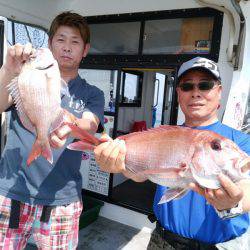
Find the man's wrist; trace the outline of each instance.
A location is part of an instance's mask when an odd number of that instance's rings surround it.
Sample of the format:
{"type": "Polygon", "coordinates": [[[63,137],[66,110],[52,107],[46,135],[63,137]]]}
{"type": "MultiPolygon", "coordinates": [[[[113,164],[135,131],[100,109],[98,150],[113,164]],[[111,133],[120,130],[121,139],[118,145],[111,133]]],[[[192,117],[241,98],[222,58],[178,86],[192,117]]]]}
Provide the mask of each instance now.
{"type": "Polygon", "coordinates": [[[215,210],[217,214],[220,218],[225,219],[233,218],[242,214],[243,214],[242,200],[238,202],[238,204],[234,207],[229,209],[221,210],[217,210],[215,207],[215,210]]]}
{"type": "Polygon", "coordinates": [[[4,64],[1,69],[2,70],[4,75],[6,76],[4,77],[9,79],[7,80],[11,80],[17,76],[18,74],[4,64]]]}

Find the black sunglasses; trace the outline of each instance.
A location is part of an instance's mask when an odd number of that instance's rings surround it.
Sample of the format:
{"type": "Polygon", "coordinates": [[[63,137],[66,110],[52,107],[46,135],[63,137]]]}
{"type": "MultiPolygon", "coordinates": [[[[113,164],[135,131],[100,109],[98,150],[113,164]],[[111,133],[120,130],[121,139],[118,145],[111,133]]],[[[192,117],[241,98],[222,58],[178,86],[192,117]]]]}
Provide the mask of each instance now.
{"type": "Polygon", "coordinates": [[[182,91],[186,92],[194,90],[195,86],[197,86],[199,90],[203,91],[207,91],[212,89],[214,87],[215,83],[214,81],[203,81],[196,84],[195,84],[188,82],[181,83],[179,86],[182,91]]]}

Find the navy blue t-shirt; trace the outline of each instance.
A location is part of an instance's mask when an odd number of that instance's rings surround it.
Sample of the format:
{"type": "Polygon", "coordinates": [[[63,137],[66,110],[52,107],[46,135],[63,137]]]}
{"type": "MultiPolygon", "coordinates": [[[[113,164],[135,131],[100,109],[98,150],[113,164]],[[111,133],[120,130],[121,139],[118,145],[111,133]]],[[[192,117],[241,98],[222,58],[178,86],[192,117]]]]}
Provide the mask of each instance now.
{"type": "MultiPolygon", "coordinates": [[[[207,243],[214,244],[227,241],[239,236],[245,232],[246,232],[250,222],[248,213],[242,215],[231,219],[227,219],[223,220],[219,218],[212,206],[206,203],[206,199],[202,196],[190,190],[183,198],[170,201],[170,202],[158,205],[158,203],[165,192],[167,188],[159,185],[157,187],[154,202],[154,212],[161,225],[166,229],[185,237],[195,239],[207,243]]],[[[232,140],[244,151],[250,155],[250,136],[220,123],[220,121],[208,126],[198,127],[194,129],[210,130],[232,140]]]]}
{"type": "MultiPolygon", "coordinates": [[[[36,136],[23,127],[18,116],[15,108],[11,108],[9,131],[7,141],[0,163],[0,194],[9,198],[32,204],[51,205],[64,205],[81,199],[82,180],[80,172],[81,158],[81,152],[69,150],[65,147],[74,139],[68,138],[64,147],[59,149],[52,149],[53,155],[53,166],[41,156],[33,162],[28,168],[26,162],[36,136]]],[[[82,117],[83,112],[90,111],[98,117],[101,123],[103,123],[104,107],[104,97],[103,92],[96,87],[89,84],[78,76],[72,80],[68,84],[70,96],[62,96],[61,107],[72,113],[78,118],[82,117]]]]}

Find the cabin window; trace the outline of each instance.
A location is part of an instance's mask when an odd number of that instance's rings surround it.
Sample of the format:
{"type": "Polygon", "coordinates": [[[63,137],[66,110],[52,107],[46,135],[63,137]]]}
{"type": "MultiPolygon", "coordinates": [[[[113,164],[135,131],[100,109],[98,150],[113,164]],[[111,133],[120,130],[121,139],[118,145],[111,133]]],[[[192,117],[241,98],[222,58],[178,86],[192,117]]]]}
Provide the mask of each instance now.
{"type": "Polygon", "coordinates": [[[213,29],[214,17],[197,17],[193,18],[181,18],[175,19],[155,20],[145,21],[145,29],[143,37],[143,54],[192,54],[196,53],[201,54],[209,54],[210,52],[211,42],[213,29]]]}
{"type": "Polygon", "coordinates": [[[146,65],[152,65],[163,66],[167,64],[174,64],[178,61],[180,63],[188,60],[198,55],[207,57],[217,62],[219,56],[221,35],[223,20],[223,13],[210,8],[194,8],[196,9],[169,10],[111,15],[97,16],[91,16],[86,18],[90,26],[91,38],[91,48],[89,53],[80,66],[89,65],[121,65],[124,67],[131,63],[135,66],[146,65]]]}
{"type": "Polygon", "coordinates": [[[118,23],[98,24],[94,24],[90,25],[91,39],[91,43],[90,54],[105,54],[109,55],[116,54],[137,54],[138,52],[139,41],[140,27],[140,22],[126,22],[124,23],[118,23]]]}
{"type": "Polygon", "coordinates": [[[44,29],[30,25],[27,24],[10,21],[8,25],[13,27],[12,31],[13,32],[8,34],[8,40],[10,44],[14,44],[18,43],[22,44],[31,43],[34,48],[48,47],[48,35],[44,29]]]}
{"type": "Polygon", "coordinates": [[[113,70],[85,69],[79,69],[79,75],[88,82],[88,83],[97,87],[103,91],[105,100],[105,104],[104,108],[105,112],[110,112],[114,113],[115,111],[115,105],[117,82],[118,72],[117,70],[113,70]]]}
{"type": "Polygon", "coordinates": [[[139,107],[141,106],[142,90],[143,73],[142,72],[124,71],[122,73],[122,84],[120,90],[120,97],[119,104],[120,106],[139,107]]]}

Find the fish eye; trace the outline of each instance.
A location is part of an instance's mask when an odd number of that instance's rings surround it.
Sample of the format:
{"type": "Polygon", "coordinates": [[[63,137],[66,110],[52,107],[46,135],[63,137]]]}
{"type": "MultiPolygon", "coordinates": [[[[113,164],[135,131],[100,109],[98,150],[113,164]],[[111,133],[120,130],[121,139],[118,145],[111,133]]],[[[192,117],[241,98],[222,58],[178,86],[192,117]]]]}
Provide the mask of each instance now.
{"type": "Polygon", "coordinates": [[[215,141],[214,139],[211,143],[211,148],[216,151],[220,151],[221,149],[221,144],[220,140],[215,139],[215,141]]]}

